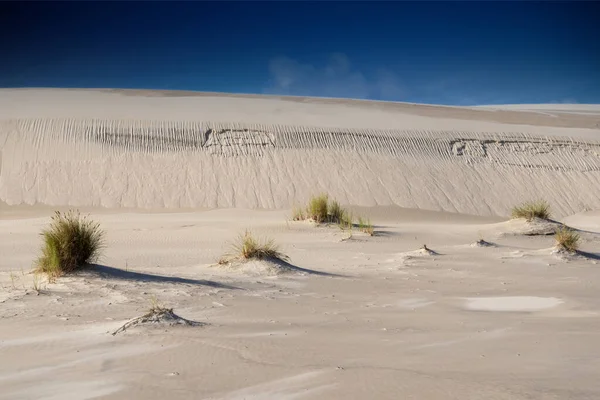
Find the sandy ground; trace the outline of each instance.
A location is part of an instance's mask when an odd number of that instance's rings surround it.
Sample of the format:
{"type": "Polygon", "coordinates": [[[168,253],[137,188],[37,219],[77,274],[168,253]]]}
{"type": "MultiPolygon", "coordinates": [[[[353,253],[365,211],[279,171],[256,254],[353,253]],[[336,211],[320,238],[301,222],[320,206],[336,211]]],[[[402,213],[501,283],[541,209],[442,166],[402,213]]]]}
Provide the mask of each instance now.
{"type": "Polygon", "coordinates": [[[0,399],[192,399],[337,399],[341,398],[500,399],[595,399],[600,397],[598,340],[600,301],[600,213],[589,213],[569,218],[573,227],[582,221],[584,255],[566,257],[553,253],[553,237],[519,235],[523,221],[509,221],[411,211],[412,218],[404,219],[405,210],[387,210],[387,219],[375,219],[376,235],[371,237],[355,231],[352,236],[334,227],[314,227],[307,223],[286,221],[285,211],[214,210],[205,212],[159,214],[106,213],[95,215],[108,233],[108,248],[98,266],[77,276],[63,278],[52,284],[41,282],[39,295],[33,289],[32,261],[39,247],[38,231],[49,219],[28,217],[0,220],[0,280],[2,287],[0,302],[0,399]],[[295,266],[307,271],[279,272],[260,263],[236,269],[214,265],[219,256],[228,250],[228,242],[247,227],[261,236],[276,238],[295,266]],[[200,327],[136,327],[114,336],[110,333],[131,318],[144,314],[154,298],[184,318],[208,324],[200,327]],[[480,237],[495,245],[488,247],[473,246],[480,237]],[[424,243],[437,254],[426,254],[419,250],[424,243]]]}
{"type": "Polygon", "coordinates": [[[466,399],[599,399],[600,360],[600,138],[598,106],[515,106],[478,109],[340,100],[138,91],[29,89],[0,91],[0,400],[43,399],[466,399]],[[54,211],[74,206],[92,214],[108,234],[103,258],[88,270],[51,282],[31,272],[41,244],[40,232],[54,211]],[[375,236],[290,221],[290,207],[323,190],[375,223],[375,236]],[[511,205],[541,197],[549,201],[556,219],[580,231],[581,253],[568,256],[555,251],[553,236],[527,234],[554,226],[507,219],[511,205]],[[244,228],[275,240],[291,258],[287,266],[258,261],[235,267],[216,264],[244,228]],[[143,315],[157,302],[199,326],[139,326],[111,335],[130,319],[143,315]],[[476,245],[483,238],[489,246],[476,245]]]}

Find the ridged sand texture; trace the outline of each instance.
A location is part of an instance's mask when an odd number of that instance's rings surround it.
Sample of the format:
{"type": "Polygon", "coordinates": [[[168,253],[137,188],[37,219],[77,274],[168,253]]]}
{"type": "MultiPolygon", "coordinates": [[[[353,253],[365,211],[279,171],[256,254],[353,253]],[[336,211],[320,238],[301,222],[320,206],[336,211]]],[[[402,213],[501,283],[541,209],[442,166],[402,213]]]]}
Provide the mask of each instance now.
{"type": "Polygon", "coordinates": [[[579,114],[563,111],[513,111],[450,107],[437,107],[397,103],[161,92],[39,89],[6,90],[0,90],[0,200],[9,205],[26,204],[150,208],[287,208],[306,201],[310,195],[326,192],[345,204],[365,206],[385,205],[486,215],[506,215],[517,202],[541,198],[548,200],[558,217],[600,207],[600,108],[588,108],[579,114]]]}

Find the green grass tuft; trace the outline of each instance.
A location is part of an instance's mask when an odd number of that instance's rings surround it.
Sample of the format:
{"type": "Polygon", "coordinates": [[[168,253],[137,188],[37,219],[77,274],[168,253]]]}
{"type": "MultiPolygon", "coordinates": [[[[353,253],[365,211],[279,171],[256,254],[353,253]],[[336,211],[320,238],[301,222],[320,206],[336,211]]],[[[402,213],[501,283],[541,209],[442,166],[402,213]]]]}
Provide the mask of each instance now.
{"type": "Polygon", "coordinates": [[[42,254],[37,261],[37,271],[46,273],[52,279],[72,272],[88,264],[97,260],[104,245],[104,231],[100,229],[100,225],[86,217],[82,217],[78,211],[71,210],[66,213],[56,212],[51,221],[50,226],[42,231],[43,243],[42,254]]]}
{"type": "Polygon", "coordinates": [[[563,226],[556,231],[555,237],[558,247],[563,250],[573,253],[578,250],[579,246],[580,235],[573,230],[567,227],[563,226]]]}
{"type": "Polygon", "coordinates": [[[333,200],[329,203],[328,210],[328,217],[326,222],[331,223],[337,224],[343,229],[351,229],[353,226],[353,218],[352,214],[345,209],[337,201],[333,200]]]}
{"type": "Polygon", "coordinates": [[[535,218],[546,219],[550,219],[550,206],[546,201],[540,200],[538,201],[530,202],[517,206],[512,209],[512,218],[525,218],[528,222],[535,218]]]}
{"type": "Polygon", "coordinates": [[[328,195],[324,194],[310,198],[307,208],[307,213],[306,217],[313,220],[318,223],[326,222],[328,218],[329,213],[328,202],[328,195]]]}
{"type": "MultiPolygon", "coordinates": [[[[341,229],[348,230],[352,230],[354,226],[354,217],[352,213],[340,205],[339,201],[333,200],[329,201],[328,194],[322,194],[317,196],[311,197],[305,210],[296,207],[292,211],[292,218],[296,221],[310,219],[318,223],[324,223],[337,224],[341,229]]],[[[374,232],[372,225],[367,219],[360,230],[373,236],[374,232]]]]}

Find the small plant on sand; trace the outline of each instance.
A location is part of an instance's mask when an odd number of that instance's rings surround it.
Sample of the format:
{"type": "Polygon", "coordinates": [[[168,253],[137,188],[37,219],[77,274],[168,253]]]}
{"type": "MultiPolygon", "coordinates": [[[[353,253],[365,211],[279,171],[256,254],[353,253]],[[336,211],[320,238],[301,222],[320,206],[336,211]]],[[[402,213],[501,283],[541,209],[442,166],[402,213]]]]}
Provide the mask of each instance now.
{"type": "Polygon", "coordinates": [[[538,201],[530,202],[522,204],[518,206],[513,207],[512,212],[512,218],[525,218],[528,222],[536,218],[545,219],[549,219],[550,215],[550,207],[548,203],[542,199],[538,201]]]}
{"type": "Polygon", "coordinates": [[[245,260],[256,259],[260,260],[267,259],[272,259],[284,261],[288,261],[289,257],[280,251],[278,246],[271,240],[260,241],[254,237],[250,231],[246,230],[243,234],[239,235],[237,241],[233,243],[231,252],[220,259],[218,264],[226,264],[234,260],[245,260]]]}
{"type": "Polygon", "coordinates": [[[578,250],[579,246],[580,235],[573,230],[567,227],[563,226],[556,231],[555,238],[558,248],[572,253],[576,252],[578,250]]]}
{"type": "Polygon", "coordinates": [[[188,320],[179,316],[173,312],[173,308],[168,308],[162,305],[153,297],[151,300],[151,308],[142,316],[134,318],[128,321],[123,325],[112,333],[113,336],[125,331],[130,328],[140,325],[146,325],[161,324],[171,326],[179,325],[190,326],[201,326],[205,325],[204,323],[188,320]]]}
{"type": "Polygon", "coordinates": [[[52,279],[62,275],[70,273],[88,264],[97,260],[104,245],[104,231],[100,229],[100,225],[86,217],[82,217],[78,211],[71,210],[65,213],[56,212],[52,219],[50,226],[42,231],[43,242],[42,255],[37,261],[37,272],[44,272],[52,279]]]}
{"type": "Polygon", "coordinates": [[[300,207],[294,207],[292,210],[292,220],[295,221],[302,221],[306,219],[306,214],[304,209],[300,207]]]}
{"type": "Polygon", "coordinates": [[[369,235],[372,236],[374,235],[374,229],[369,219],[366,219],[362,217],[359,217],[358,221],[359,229],[360,231],[369,235]]]}
{"type": "Polygon", "coordinates": [[[34,272],[33,276],[32,287],[34,291],[38,294],[39,294],[42,292],[42,288],[41,283],[42,285],[42,279],[43,279],[38,272],[34,272]]]}
{"type": "Polygon", "coordinates": [[[11,270],[10,273],[11,285],[13,289],[16,289],[16,285],[15,282],[17,278],[17,277],[11,270]]]}
{"type": "MultiPolygon", "coordinates": [[[[311,197],[305,211],[300,208],[294,208],[292,212],[292,217],[294,221],[310,219],[319,224],[323,223],[330,224],[337,224],[342,230],[352,230],[354,226],[354,218],[353,214],[343,207],[335,200],[329,201],[328,194],[322,194],[317,196],[311,197]]],[[[359,229],[363,232],[373,236],[374,232],[373,227],[368,219],[359,218],[359,229]]]]}
{"type": "Polygon", "coordinates": [[[339,202],[335,201],[337,200],[333,200],[328,204],[327,209],[327,221],[337,223],[343,219],[347,213],[346,212],[342,207],[339,202]]]}
{"type": "Polygon", "coordinates": [[[347,212],[344,212],[337,223],[341,229],[345,230],[349,230],[351,231],[353,229],[354,225],[353,221],[354,219],[352,214],[347,212]]]}
{"type": "Polygon", "coordinates": [[[328,195],[324,194],[320,194],[322,195],[312,197],[309,201],[306,212],[306,217],[313,220],[318,223],[326,222],[328,218],[328,195]]]}
{"type": "Polygon", "coordinates": [[[353,218],[352,214],[342,207],[337,201],[333,200],[328,206],[328,213],[327,222],[337,224],[343,229],[352,229],[353,225],[353,218]]]}

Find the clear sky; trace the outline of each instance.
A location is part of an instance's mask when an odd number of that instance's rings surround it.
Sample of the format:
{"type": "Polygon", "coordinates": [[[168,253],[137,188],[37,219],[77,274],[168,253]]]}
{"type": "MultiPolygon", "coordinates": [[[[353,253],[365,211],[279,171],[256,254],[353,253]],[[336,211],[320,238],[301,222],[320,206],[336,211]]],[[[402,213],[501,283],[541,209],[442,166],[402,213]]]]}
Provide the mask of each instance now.
{"type": "Polygon", "coordinates": [[[0,87],[95,87],[168,89],[359,98],[459,105],[523,103],[600,103],[600,2],[489,2],[350,2],[332,1],[310,2],[275,1],[265,2],[63,2],[24,2],[15,3],[0,2],[0,87]]]}

